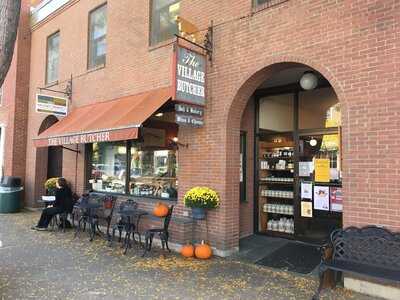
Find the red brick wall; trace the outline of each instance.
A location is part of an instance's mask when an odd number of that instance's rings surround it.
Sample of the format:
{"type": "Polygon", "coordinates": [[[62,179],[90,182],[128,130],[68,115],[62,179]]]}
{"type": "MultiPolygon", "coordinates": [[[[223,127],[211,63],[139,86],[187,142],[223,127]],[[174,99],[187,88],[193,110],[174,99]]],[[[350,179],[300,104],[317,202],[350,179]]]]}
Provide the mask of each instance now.
{"type": "Polygon", "coordinates": [[[242,116],[241,125],[241,131],[245,131],[247,136],[246,153],[246,202],[240,202],[240,237],[244,237],[253,234],[254,230],[254,147],[255,111],[255,103],[252,98],[247,104],[242,116]]]}
{"type": "Polygon", "coordinates": [[[5,127],[5,137],[4,160],[4,175],[9,176],[18,176],[24,178],[25,170],[26,139],[27,113],[28,102],[30,55],[30,25],[29,21],[30,7],[29,0],[22,1],[19,26],[12,63],[3,86],[3,93],[2,102],[0,108],[0,124],[5,127]]]}
{"type": "MultiPolygon", "coordinates": [[[[230,250],[238,247],[239,235],[251,233],[252,214],[244,211],[253,209],[249,206],[239,204],[239,137],[241,126],[248,126],[246,121],[241,125],[243,113],[250,97],[259,84],[283,68],[292,66],[284,63],[301,63],[316,69],[328,79],[335,90],[342,105],[343,119],[344,189],[344,225],[381,224],[400,231],[399,169],[400,165],[398,116],[400,111],[398,76],[399,64],[400,3],[395,0],[350,1],[346,0],[291,0],[275,7],[252,14],[250,0],[230,1],[204,1],[182,0],[182,16],[205,30],[212,19],[215,23],[213,65],[209,65],[205,126],[200,129],[180,129],[179,136],[181,142],[190,144],[188,149],[182,148],[179,152],[179,199],[193,185],[206,185],[218,190],[222,200],[221,207],[208,213],[208,239],[220,250],[230,250]]],[[[46,37],[60,29],[61,45],[60,81],[65,81],[72,73],[74,77],[72,108],[85,104],[135,93],[171,84],[171,59],[172,47],[166,43],[157,47],[148,47],[149,9],[147,5],[139,6],[135,1],[121,0],[108,0],[107,64],[105,68],[91,72],[86,71],[87,51],[87,17],[90,10],[105,1],[72,1],[70,7],[32,31],[31,70],[27,159],[27,191],[31,201],[38,192],[42,183],[34,177],[35,169],[44,167],[36,161],[37,151],[31,141],[45,116],[34,113],[34,98],[37,87],[44,85],[46,37]]],[[[75,154],[65,152],[63,173],[74,183],[75,154]]],[[[78,190],[83,187],[83,152],[78,157],[78,190]]],[[[175,212],[180,216],[186,211],[180,200],[175,212]]],[[[53,88],[64,87],[63,83],[53,88]]]]}

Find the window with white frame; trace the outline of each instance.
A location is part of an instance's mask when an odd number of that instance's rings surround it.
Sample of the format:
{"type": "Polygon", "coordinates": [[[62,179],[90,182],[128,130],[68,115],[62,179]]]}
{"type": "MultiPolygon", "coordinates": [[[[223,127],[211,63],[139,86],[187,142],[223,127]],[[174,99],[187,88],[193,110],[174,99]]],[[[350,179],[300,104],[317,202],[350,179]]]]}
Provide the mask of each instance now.
{"type": "Polygon", "coordinates": [[[61,33],[57,32],[47,38],[47,51],[46,74],[46,84],[50,84],[55,82],[58,80],[59,70],[59,52],[60,38],[60,34],[61,33]]]}
{"type": "Polygon", "coordinates": [[[179,16],[180,10],[180,1],[174,0],[151,0],[151,17],[150,40],[150,44],[153,45],[169,39],[179,32],[178,25],[176,21],[176,17],[179,16]]]}
{"type": "Polygon", "coordinates": [[[107,3],[90,12],[89,18],[89,29],[88,64],[88,68],[91,69],[99,67],[104,66],[106,61],[106,50],[107,46],[106,44],[107,22],[107,3]]]}

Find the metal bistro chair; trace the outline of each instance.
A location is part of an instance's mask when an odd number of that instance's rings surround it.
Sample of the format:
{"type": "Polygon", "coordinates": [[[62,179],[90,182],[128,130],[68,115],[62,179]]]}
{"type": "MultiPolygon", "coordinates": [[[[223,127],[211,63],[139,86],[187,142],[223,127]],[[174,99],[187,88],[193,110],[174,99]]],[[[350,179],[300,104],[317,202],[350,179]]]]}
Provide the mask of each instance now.
{"type": "Polygon", "coordinates": [[[158,234],[161,241],[162,246],[162,250],[165,251],[165,246],[170,253],[171,251],[168,245],[169,233],[168,228],[169,230],[169,226],[171,219],[174,206],[173,205],[169,207],[168,213],[166,217],[164,217],[163,227],[162,228],[158,228],[150,229],[145,232],[145,247],[144,252],[142,256],[146,256],[146,253],[150,252],[152,247],[152,242],[155,234],[158,234]]]}
{"type": "Polygon", "coordinates": [[[119,220],[112,227],[112,235],[109,241],[109,246],[111,247],[115,237],[115,233],[118,229],[119,235],[118,242],[122,242],[122,231],[125,230],[125,234],[124,243],[121,247],[126,246],[126,251],[129,245],[130,234],[134,240],[135,225],[133,221],[129,215],[123,215],[122,213],[125,211],[135,211],[138,207],[138,203],[131,199],[129,199],[125,202],[121,203],[118,213],[120,214],[119,220]]]}
{"type": "Polygon", "coordinates": [[[102,232],[99,228],[100,223],[105,223],[106,227],[107,227],[106,232],[106,236],[108,241],[109,240],[111,235],[110,234],[110,228],[112,219],[117,198],[114,196],[94,193],[90,193],[90,198],[102,205],[102,207],[96,210],[94,214],[93,219],[94,225],[98,232],[102,232]]]}
{"type": "Polygon", "coordinates": [[[73,219],[77,216],[78,220],[78,224],[76,232],[75,237],[78,235],[81,228],[82,223],[84,232],[86,229],[86,225],[88,224],[91,230],[90,235],[90,240],[93,240],[96,230],[101,233],[99,226],[101,222],[104,222],[107,228],[106,236],[108,240],[110,237],[110,226],[111,222],[116,201],[116,197],[109,195],[98,193],[92,192],[82,196],[81,201],[85,201],[88,203],[99,204],[99,208],[94,209],[94,211],[91,211],[91,215],[89,216],[88,212],[83,212],[79,207],[75,206],[75,212],[73,215],[73,219]]]}

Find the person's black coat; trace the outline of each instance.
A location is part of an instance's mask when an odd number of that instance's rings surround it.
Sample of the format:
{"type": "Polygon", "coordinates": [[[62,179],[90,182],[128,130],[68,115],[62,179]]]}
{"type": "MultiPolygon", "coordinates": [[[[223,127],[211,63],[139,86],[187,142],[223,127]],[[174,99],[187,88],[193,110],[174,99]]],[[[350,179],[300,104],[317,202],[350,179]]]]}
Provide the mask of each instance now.
{"type": "Polygon", "coordinates": [[[63,212],[68,212],[68,213],[72,212],[73,206],[73,200],[72,193],[69,187],[65,187],[56,190],[56,196],[55,194],[56,199],[54,205],[55,207],[60,208],[61,208],[63,212]]]}

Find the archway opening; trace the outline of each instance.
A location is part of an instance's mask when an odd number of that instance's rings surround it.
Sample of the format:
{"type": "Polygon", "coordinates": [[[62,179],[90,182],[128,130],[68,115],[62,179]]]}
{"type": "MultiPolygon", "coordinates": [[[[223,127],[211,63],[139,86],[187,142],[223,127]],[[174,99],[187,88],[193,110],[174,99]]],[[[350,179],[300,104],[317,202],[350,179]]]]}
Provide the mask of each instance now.
{"type": "Polygon", "coordinates": [[[240,233],[241,238],[255,234],[323,244],[333,230],[342,226],[341,135],[341,111],[338,97],[330,83],[320,72],[306,65],[297,63],[280,63],[256,74],[246,83],[247,90],[253,86],[253,93],[244,109],[241,117],[240,152],[240,233]]]}
{"type": "MultiPolygon", "coordinates": [[[[35,198],[38,198],[45,193],[44,187],[44,183],[48,178],[57,177],[62,177],[63,148],[60,146],[53,147],[53,146],[50,147],[37,148],[36,152],[35,189],[35,198]]],[[[40,134],[53,125],[59,121],[54,115],[49,115],[43,120],[39,129],[38,134],[40,134]]]]}

